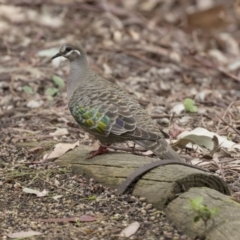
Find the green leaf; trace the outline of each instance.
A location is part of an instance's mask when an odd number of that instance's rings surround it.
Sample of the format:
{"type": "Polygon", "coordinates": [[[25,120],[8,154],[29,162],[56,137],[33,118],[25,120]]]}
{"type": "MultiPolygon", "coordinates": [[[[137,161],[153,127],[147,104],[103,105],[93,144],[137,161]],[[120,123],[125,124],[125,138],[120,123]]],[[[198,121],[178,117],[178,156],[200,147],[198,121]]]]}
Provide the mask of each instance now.
{"type": "Polygon", "coordinates": [[[186,111],[188,112],[195,113],[198,111],[197,106],[196,108],[194,100],[190,99],[191,98],[187,98],[184,100],[184,104],[183,102],[186,111]]]}
{"type": "Polygon", "coordinates": [[[22,87],[24,88],[23,89],[25,93],[29,94],[33,94],[33,91],[31,87],[26,85],[22,87]]]}
{"type": "Polygon", "coordinates": [[[86,198],[81,199],[83,200],[96,200],[97,196],[95,195],[93,195],[86,198]]]}
{"type": "Polygon", "coordinates": [[[53,96],[57,94],[58,93],[58,89],[56,88],[47,88],[45,92],[46,95],[49,96],[53,96]]]}
{"type": "Polygon", "coordinates": [[[217,207],[211,210],[212,215],[215,215],[219,213],[219,208],[217,207]]]}
{"type": "Polygon", "coordinates": [[[91,196],[90,196],[86,199],[91,200],[96,200],[97,196],[95,195],[91,196]]]}
{"type": "Polygon", "coordinates": [[[201,210],[201,214],[202,218],[207,220],[211,218],[211,210],[208,208],[204,209],[202,212],[201,210]]]}
{"type": "Polygon", "coordinates": [[[57,87],[62,88],[66,87],[65,86],[64,80],[58,76],[54,75],[52,77],[53,82],[55,83],[57,87]]]}
{"type": "Polygon", "coordinates": [[[197,210],[201,207],[199,206],[203,206],[200,204],[202,204],[203,198],[201,197],[197,197],[193,199],[190,199],[190,203],[192,207],[196,210],[197,210]]]}
{"type": "Polygon", "coordinates": [[[201,219],[199,218],[201,217],[197,216],[195,217],[194,218],[194,222],[197,222],[201,219]]]}

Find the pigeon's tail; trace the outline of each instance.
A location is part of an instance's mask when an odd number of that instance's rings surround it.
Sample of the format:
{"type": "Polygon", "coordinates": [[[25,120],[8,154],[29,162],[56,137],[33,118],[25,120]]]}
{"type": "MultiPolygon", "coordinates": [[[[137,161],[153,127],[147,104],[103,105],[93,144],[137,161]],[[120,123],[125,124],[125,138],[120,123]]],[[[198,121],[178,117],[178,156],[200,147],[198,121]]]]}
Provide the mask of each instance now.
{"type": "Polygon", "coordinates": [[[166,141],[165,139],[159,139],[158,141],[140,140],[138,140],[134,141],[134,142],[147,149],[150,150],[162,159],[167,160],[175,160],[181,162],[182,162],[181,158],[178,155],[171,147],[166,141]]]}

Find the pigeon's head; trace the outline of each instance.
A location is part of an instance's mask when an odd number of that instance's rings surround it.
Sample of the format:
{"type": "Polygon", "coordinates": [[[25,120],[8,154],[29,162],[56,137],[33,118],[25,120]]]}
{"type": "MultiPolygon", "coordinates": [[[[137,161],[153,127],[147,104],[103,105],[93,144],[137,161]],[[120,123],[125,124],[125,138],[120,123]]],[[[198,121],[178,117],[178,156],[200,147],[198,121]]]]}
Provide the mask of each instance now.
{"type": "Polygon", "coordinates": [[[66,44],[62,45],[58,53],[51,58],[54,59],[58,57],[62,56],[68,59],[70,60],[68,61],[73,61],[86,58],[85,57],[85,53],[83,49],[80,45],[76,46],[70,44],[66,44]]]}

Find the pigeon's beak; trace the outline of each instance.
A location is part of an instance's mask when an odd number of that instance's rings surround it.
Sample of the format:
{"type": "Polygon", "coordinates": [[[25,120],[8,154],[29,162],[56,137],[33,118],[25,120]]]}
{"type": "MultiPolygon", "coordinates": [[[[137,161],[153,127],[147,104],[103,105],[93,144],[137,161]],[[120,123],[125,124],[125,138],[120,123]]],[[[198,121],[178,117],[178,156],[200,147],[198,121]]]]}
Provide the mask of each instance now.
{"type": "Polygon", "coordinates": [[[50,59],[52,60],[58,57],[62,56],[63,55],[59,52],[50,59]]]}

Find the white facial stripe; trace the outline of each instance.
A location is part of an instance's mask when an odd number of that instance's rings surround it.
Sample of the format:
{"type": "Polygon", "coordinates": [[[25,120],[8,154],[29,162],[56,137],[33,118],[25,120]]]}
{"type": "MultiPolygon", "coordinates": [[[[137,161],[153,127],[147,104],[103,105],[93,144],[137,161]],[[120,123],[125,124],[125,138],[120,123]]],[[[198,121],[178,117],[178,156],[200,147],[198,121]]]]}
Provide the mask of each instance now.
{"type": "Polygon", "coordinates": [[[81,55],[81,53],[77,50],[73,50],[79,55],[81,55]]]}
{"type": "Polygon", "coordinates": [[[66,54],[65,55],[65,56],[69,56],[74,52],[78,54],[78,55],[82,55],[81,54],[78,50],[73,50],[71,51],[66,54]]]}

